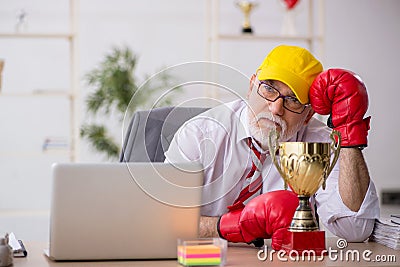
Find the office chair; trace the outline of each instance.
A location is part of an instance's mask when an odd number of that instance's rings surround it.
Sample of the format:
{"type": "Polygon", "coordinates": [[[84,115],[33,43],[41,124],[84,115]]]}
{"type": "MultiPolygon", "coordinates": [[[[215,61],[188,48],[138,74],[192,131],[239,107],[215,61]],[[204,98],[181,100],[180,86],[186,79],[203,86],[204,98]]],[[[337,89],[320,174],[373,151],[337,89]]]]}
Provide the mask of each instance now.
{"type": "Polygon", "coordinates": [[[164,153],[168,148],[175,133],[182,124],[191,118],[209,109],[208,108],[186,107],[162,107],[144,111],[139,111],[135,112],[126,131],[121,153],[120,158],[120,162],[163,162],[165,159],[164,153]]]}

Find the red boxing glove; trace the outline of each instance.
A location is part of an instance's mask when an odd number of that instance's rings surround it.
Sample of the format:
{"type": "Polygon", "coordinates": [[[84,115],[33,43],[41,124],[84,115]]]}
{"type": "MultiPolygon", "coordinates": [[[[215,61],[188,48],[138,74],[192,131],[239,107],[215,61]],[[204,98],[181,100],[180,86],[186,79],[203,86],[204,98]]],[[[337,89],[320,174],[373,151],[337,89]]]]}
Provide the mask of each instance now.
{"type": "Polygon", "coordinates": [[[263,239],[273,238],[271,244],[273,249],[277,250],[281,249],[282,242],[286,233],[298,204],[298,199],[297,195],[290,191],[284,190],[280,190],[263,194],[252,199],[245,207],[229,212],[221,217],[218,226],[218,231],[221,237],[231,242],[240,242],[253,243],[257,246],[263,246],[263,239]]]}
{"type": "Polygon", "coordinates": [[[220,236],[220,237],[225,239],[228,241],[238,243],[245,242],[243,237],[241,231],[239,224],[240,217],[242,213],[245,206],[243,205],[242,205],[237,208],[228,212],[220,217],[218,222],[217,225],[217,229],[220,236]]]}
{"type": "Polygon", "coordinates": [[[319,74],[312,84],[309,92],[310,102],[313,108],[318,114],[325,115],[331,114],[328,120],[328,126],[340,132],[342,138],[341,147],[366,147],[368,131],[370,128],[370,117],[363,119],[368,107],[368,96],[365,85],[357,75],[350,71],[342,69],[330,69],[319,74]]]}

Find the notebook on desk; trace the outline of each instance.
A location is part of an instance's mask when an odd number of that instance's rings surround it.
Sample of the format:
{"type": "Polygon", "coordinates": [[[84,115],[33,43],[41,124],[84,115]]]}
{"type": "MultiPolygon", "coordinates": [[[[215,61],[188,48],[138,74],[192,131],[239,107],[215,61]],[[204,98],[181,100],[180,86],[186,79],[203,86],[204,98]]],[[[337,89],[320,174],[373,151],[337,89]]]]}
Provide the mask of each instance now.
{"type": "Polygon", "coordinates": [[[69,163],[69,164],[53,164],[53,180],[50,219],[50,239],[49,248],[46,253],[52,260],[103,260],[126,259],[161,259],[177,257],[177,238],[192,239],[198,237],[198,225],[200,213],[201,195],[201,187],[203,180],[203,175],[200,164],[185,164],[173,165],[165,163],[69,163]]]}

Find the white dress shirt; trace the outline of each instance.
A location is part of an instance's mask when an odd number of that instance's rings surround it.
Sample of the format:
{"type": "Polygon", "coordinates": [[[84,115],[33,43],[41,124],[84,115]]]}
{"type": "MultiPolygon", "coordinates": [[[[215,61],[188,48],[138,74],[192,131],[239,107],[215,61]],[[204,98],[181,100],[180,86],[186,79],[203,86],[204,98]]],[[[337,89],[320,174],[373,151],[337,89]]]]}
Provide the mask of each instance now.
{"type": "MultiPolygon", "coordinates": [[[[168,150],[165,154],[167,162],[179,162],[196,161],[202,163],[204,167],[203,205],[201,211],[202,216],[220,216],[228,211],[227,206],[232,205],[239,194],[252,164],[250,154],[250,150],[246,142],[247,138],[251,136],[248,129],[247,114],[247,103],[241,99],[212,108],[188,121],[178,130],[173,139],[168,150]]],[[[374,184],[371,180],[364,200],[358,212],[351,211],[343,202],[340,196],[338,186],[339,164],[337,164],[327,179],[326,190],[320,188],[311,200],[312,203],[316,203],[318,213],[321,221],[332,233],[349,241],[363,241],[369,236],[373,228],[375,218],[379,217],[379,204],[374,184]]],[[[331,142],[330,136],[331,130],[317,119],[313,118],[289,141],[324,142],[331,142]]],[[[263,185],[262,192],[266,192],[284,189],[283,180],[272,163],[271,158],[268,154],[262,169],[263,185]]]]}

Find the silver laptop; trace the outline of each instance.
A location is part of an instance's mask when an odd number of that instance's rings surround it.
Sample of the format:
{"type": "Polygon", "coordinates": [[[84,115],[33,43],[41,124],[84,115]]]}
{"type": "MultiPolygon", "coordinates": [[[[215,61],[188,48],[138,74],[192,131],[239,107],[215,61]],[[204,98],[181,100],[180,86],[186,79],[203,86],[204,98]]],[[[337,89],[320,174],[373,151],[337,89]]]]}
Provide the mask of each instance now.
{"type": "Polygon", "coordinates": [[[50,238],[49,249],[45,252],[52,260],[100,260],[123,259],[165,259],[177,257],[177,239],[197,239],[201,200],[201,186],[203,182],[203,175],[201,166],[197,164],[139,163],[69,163],[69,164],[53,164],[53,177],[50,224],[50,238]]]}

